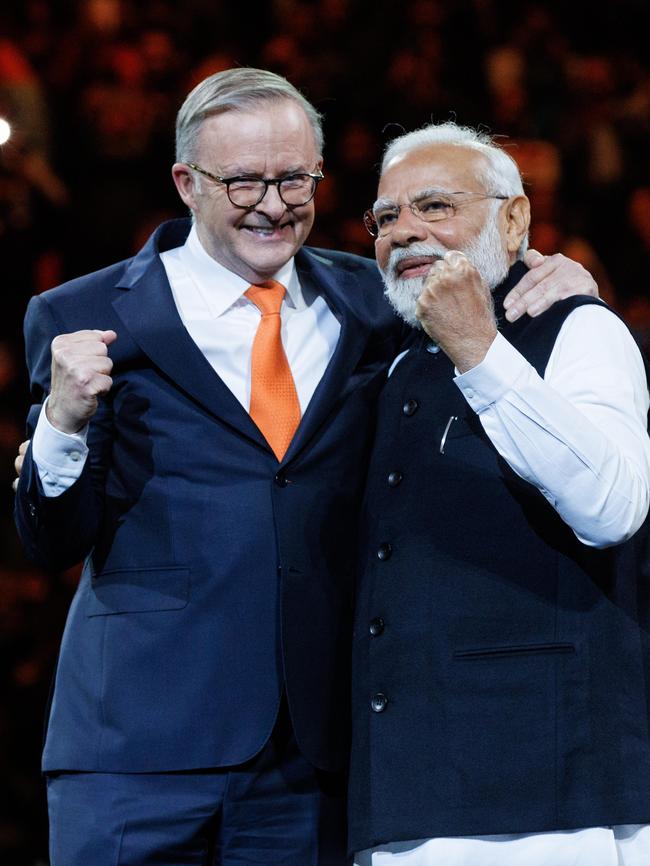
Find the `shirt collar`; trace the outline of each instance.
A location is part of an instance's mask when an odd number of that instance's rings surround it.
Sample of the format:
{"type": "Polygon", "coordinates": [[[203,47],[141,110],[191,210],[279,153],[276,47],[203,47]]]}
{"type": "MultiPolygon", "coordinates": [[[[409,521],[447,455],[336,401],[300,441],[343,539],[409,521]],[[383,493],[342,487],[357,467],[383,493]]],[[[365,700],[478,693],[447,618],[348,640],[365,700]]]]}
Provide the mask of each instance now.
{"type": "MultiPolygon", "coordinates": [[[[252,302],[242,296],[251,284],[225,267],[209,255],[200,242],[194,223],[184,245],[180,250],[180,259],[195,279],[198,289],[213,317],[218,317],[235,304],[247,304],[252,302]]],[[[299,311],[306,306],[297,274],[293,257],[274,274],[272,278],[286,286],[285,302],[299,311]]]]}

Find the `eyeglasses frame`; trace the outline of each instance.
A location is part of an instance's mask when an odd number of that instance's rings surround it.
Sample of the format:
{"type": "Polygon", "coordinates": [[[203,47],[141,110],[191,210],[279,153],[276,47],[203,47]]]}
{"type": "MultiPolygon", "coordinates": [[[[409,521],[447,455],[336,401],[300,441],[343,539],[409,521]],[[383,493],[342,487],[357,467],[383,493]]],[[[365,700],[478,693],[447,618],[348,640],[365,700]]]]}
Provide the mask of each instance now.
{"type": "Polygon", "coordinates": [[[225,185],[228,198],[232,205],[243,210],[251,210],[258,206],[267,194],[269,186],[276,185],[281,201],[289,208],[301,207],[307,204],[314,198],[318,185],[325,177],[322,171],[312,172],[297,172],[278,178],[269,178],[245,176],[238,176],[226,177],[214,174],[193,163],[187,162],[186,166],[215,182],[225,185]],[[281,183],[290,177],[302,176],[311,178],[313,182],[313,190],[308,199],[300,204],[293,204],[285,201],[281,191],[281,183]],[[230,193],[230,184],[236,181],[255,181],[264,183],[264,189],[257,201],[249,205],[241,205],[232,200],[230,193]]]}
{"type": "MultiPolygon", "coordinates": [[[[473,197],[457,204],[452,202],[451,206],[454,212],[451,216],[442,216],[429,219],[424,218],[415,201],[408,202],[404,204],[394,206],[397,212],[397,218],[403,208],[408,207],[414,215],[426,223],[442,221],[446,219],[451,219],[455,215],[456,209],[466,204],[485,199],[493,199],[506,200],[512,196],[505,195],[476,193],[464,191],[445,192],[440,191],[440,196],[450,196],[467,195],[473,197]]],[[[373,208],[369,208],[364,212],[363,217],[364,226],[370,235],[374,238],[386,237],[391,234],[392,228],[381,235],[376,219],[373,208]],[[374,224],[375,229],[371,228],[374,224]]]]}

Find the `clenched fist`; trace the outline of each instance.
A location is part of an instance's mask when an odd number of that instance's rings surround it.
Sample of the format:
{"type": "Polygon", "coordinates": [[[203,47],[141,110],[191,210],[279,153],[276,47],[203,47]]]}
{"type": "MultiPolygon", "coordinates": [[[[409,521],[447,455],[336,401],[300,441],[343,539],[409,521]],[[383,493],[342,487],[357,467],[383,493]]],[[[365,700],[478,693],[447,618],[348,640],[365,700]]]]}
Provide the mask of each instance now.
{"type": "Polygon", "coordinates": [[[416,315],[425,331],[444,351],[460,372],[464,372],[480,363],[484,358],[497,333],[491,293],[478,271],[463,254],[457,251],[448,251],[443,258],[435,261],[424,283],[424,288],[417,302],[416,315]]]}
{"type": "Polygon", "coordinates": [[[51,390],[47,406],[47,418],[53,426],[66,433],[73,433],[81,430],[96,411],[99,396],[108,392],[112,386],[111,372],[113,364],[107,353],[108,347],[118,336],[113,330],[84,330],[57,336],[51,343],[52,367],[52,379],[51,390]]]}

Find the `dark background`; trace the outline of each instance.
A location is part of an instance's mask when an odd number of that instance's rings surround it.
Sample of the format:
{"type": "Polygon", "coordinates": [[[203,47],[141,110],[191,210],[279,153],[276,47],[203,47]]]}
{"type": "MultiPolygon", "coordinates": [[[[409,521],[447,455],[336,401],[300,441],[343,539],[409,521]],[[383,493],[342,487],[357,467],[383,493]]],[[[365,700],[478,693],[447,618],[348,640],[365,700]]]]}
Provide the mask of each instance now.
{"type": "Polygon", "coordinates": [[[45,575],[22,558],[11,522],[13,458],[21,438],[28,397],[20,327],[28,297],[65,280],[132,254],[161,219],[184,214],[171,180],[174,116],[187,91],[207,74],[235,65],[263,66],[287,76],[326,116],[325,180],[317,192],[317,222],[309,243],[372,254],[372,243],[361,223],[360,214],[373,200],[380,154],[387,141],[402,130],[450,118],[500,134],[522,168],[533,207],[532,245],[546,253],[562,251],[583,262],[596,276],[603,294],[627,319],[642,342],[650,342],[650,299],[646,291],[650,234],[650,186],[645,162],[650,136],[650,78],[643,57],[648,32],[643,0],[622,0],[608,4],[519,0],[390,0],[270,0],[266,2],[227,0],[5,0],[0,15],[0,114],[11,122],[15,135],[0,150],[0,616],[0,861],[7,866],[47,864],[47,828],[39,759],[43,714],[64,619],[77,572],[45,575]]]}

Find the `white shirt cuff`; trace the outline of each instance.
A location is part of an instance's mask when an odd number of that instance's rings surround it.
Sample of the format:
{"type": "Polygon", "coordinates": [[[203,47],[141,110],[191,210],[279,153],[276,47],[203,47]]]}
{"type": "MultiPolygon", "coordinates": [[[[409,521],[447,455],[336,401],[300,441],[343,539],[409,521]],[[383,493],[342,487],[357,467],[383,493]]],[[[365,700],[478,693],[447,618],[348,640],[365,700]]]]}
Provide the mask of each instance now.
{"type": "Polygon", "coordinates": [[[58,496],[70,487],[81,475],[89,450],[86,444],[88,425],[74,434],[68,434],[58,430],[48,421],[46,413],[47,398],[41,410],[32,441],[32,454],[46,496],[58,496]]]}
{"type": "Polygon", "coordinates": [[[471,369],[455,377],[454,381],[473,410],[479,414],[501,398],[514,387],[516,382],[529,369],[529,364],[519,351],[512,346],[501,333],[497,334],[482,362],[471,369]]]}

